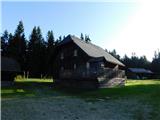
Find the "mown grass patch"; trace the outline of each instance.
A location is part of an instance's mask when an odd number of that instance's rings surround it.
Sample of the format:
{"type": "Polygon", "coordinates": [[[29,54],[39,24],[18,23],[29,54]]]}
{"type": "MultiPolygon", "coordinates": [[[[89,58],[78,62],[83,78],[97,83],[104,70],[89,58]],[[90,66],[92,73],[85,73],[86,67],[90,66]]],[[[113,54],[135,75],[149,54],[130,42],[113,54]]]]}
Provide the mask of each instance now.
{"type": "MultiPolygon", "coordinates": [[[[6,106],[14,99],[12,98],[16,98],[16,100],[22,100],[21,97],[25,100],[29,98],[32,101],[38,101],[44,98],[45,98],[45,103],[47,103],[47,100],[51,100],[51,101],[57,98],[63,100],[68,97],[71,98],[79,98],[86,101],[88,103],[92,103],[105,102],[109,101],[110,102],[114,101],[118,102],[125,101],[130,102],[128,103],[121,103],[125,105],[126,105],[125,110],[126,108],[126,113],[130,108],[127,107],[128,104],[131,105],[134,100],[138,101],[137,106],[133,106],[135,110],[134,111],[133,115],[135,120],[145,119],[146,113],[150,115],[150,119],[159,120],[160,118],[160,114],[159,116],[160,110],[160,80],[128,80],[126,81],[126,85],[123,87],[107,88],[92,90],[85,90],[61,89],[57,89],[53,87],[53,82],[50,82],[53,80],[37,79],[29,79],[27,80],[16,80],[16,81],[13,86],[7,87],[2,87],[1,90],[2,103],[2,107],[8,110],[10,109],[10,106],[6,106]],[[149,108],[146,107],[145,109],[145,105],[149,106],[150,113],[144,111],[149,108]],[[7,98],[11,99],[11,101],[7,101],[7,104],[4,101],[9,99],[7,98]]],[[[98,110],[98,108],[92,106],[89,110],[93,112],[98,110]]],[[[34,102],[33,105],[37,105],[39,103],[34,102]]],[[[14,109],[14,110],[18,109],[15,104],[14,109]]],[[[47,114],[48,112],[44,113],[47,114]]],[[[46,108],[48,108],[47,105],[46,108]]]]}
{"type": "Polygon", "coordinates": [[[125,86],[129,86],[140,85],[160,85],[160,80],[158,79],[142,80],[133,80],[129,79],[128,81],[127,79],[125,86]]]}
{"type": "MultiPolygon", "coordinates": [[[[136,99],[138,100],[140,104],[147,104],[152,106],[152,110],[150,113],[150,119],[159,120],[160,118],[160,114],[159,116],[160,110],[160,80],[127,80],[126,83],[125,87],[115,88],[107,88],[99,89],[95,91],[91,91],[82,93],[79,95],[81,96],[88,99],[87,101],[91,102],[95,102],[100,99],[101,100],[105,100],[122,99],[136,99]]],[[[133,113],[135,114],[135,119],[141,120],[142,116],[145,116],[142,114],[143,112],[142,110],[138,110],[142,112],[133,113]]]]}
{"type": "Polygon", "coordinates": [[[55,92],[52,86],[53,86],[53,80],[51,79],[35,79],[31,78],[33,79],[15,79],[15,81],[13,85],[9,86],[2,86],[1,89],[1,95],[2,99],[9,98],[18,98],[35,97],[41,97],[49,95],[51,96],[55,92]]]}
{"type": "Polygon", "coordinates": [[[15,79],[15,82],[31,82],[42,83],[45,82],[43,83],[48,83],[53,82],[53,79],[42,79],[44,78],[40,79],[34,78],[31,78],[27,79],[15,79]]]}
{"type": "Polygon", "coordinates": [[[9,87],[2,87],[1,92],[2,98],[5,97],[11,97],[22,96],[26,94],[34,94],[35,96],[39,96],[52,95],[57,92],[67,96],[73,96],[85,98],[107,98],[128,97],[136,96],[140,97],[141,96],[145,96],[157,98],[158,97],[159,99],[160,89],[160,80],[127,80],[125,85],[124,87],[106,88],[99,89],[93,90],[72,89],[64,89],[66,88],[57,89],[53,87],[54,84],[52,79],[20,79],[22,80],[17,79],[14,85],[9,87]]]}
{"type": "Polygon", "coordinates": [[[61,89],[61,91],[72,95],[76,95],[86,98],[84,97],[88,98],[91,97],[96,98],[111,97],[109,98],[126,97],[133,96],[137,96],[148,95],[146,96],[153,94],[158,94],[160,90],[160,80],[127,80],[125,86],[123,87],[106,88],[97,89],[95,90],[90,90],[74,89],[61,89]]]}

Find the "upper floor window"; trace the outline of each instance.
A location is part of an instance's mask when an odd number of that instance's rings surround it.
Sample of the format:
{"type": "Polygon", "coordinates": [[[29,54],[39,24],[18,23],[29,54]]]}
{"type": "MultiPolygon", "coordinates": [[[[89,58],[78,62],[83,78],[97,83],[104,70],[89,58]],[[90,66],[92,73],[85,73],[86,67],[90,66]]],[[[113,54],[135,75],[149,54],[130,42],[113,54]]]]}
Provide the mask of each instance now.
{"type": "Polygon", "coordinates": [[[77,50],[74,50],[74,56],[77,56],[77,50]]]}
{"type": "Polygon", "coordinates": [[[74,63],[74,69],[78,68],[77,67],[76,63],[75,65],[74,63]]]}
{"type": "Polygon", "coordinates": [[[90,63],[88,61],[86,64],[86,68],[89,69],[90,67],[90,63]]]}
{"type": "Polygon", "coordinates": [[[64,69],[63,65],[62,67],[61,65],[61,71],[65,70],[64,69]]]}
{"type": "Polygon", "coordinates": [[[100,65],[103,69],[104,66],[104,63],[100,63],[100,65]]]}
{"type": "Polygon", "coordinates": [[[60,55],[60,59],[64,59],[64,54],[62,52],[60,55]]]}

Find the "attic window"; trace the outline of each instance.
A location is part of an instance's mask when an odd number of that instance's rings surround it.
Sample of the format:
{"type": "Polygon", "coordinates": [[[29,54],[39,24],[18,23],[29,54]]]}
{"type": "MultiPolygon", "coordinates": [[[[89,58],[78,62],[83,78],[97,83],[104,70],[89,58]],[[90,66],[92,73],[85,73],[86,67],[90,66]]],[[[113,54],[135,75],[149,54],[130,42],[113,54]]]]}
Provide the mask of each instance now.
{"type": "Polygon", "coordinates": [[[74,50],[74,56],[77,56],[77,50],[74,50]]]}
{"type": "Polygon", "coordinates": [[[60,59],[64,59],[64,54],[62,53],[61,52],[60,59]]]}

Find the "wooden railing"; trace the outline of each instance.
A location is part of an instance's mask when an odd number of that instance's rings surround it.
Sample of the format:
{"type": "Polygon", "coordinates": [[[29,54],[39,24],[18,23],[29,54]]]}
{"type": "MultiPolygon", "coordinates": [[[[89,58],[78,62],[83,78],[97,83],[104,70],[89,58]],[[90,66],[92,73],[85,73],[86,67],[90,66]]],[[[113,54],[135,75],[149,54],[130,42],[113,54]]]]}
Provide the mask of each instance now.
{"type": "Polygon", "coordinates": [[[89,78],[93,79],[95,78],[99,78],[97,77],[105,79],[108,78],[108,79],[117,77],[120,78],[124,78],[125,76],[125,71],[123,70],[108,68],[102,68],[97,70],[91,69],[84,69],[70,70],[66,70],[60,71],[60,75],[59,73],[60,78],[65,79],[70,79],[68,78],[76,79],[89,78]]]}

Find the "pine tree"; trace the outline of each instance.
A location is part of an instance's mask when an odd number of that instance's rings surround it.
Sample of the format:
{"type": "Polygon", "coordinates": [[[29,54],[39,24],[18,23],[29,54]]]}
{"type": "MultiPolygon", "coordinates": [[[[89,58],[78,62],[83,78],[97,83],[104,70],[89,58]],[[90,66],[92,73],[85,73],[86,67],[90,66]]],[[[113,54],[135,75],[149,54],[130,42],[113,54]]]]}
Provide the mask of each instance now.
{"type": "Polygon", "coordinates": [[[3,56],[7,56],[7,50],[9,37],[8,32],[6,29],[1,37],[1,55],[3,56]]]}
{"type": "Polygon", "coordinates": [[[90,40],[89,35],[85,35],[85,41],[86,43],[91,42],[91,38],[90,40]]]}
{"type": "Polygon", "coordinates": [[[58,41],[61,42],[62,40],[62,36],[59,36],[59,37],[58,41]]]}
{"type": "Polygon", "coordinates": [[[137,65],[141,68],[151,69],[150,68],[150,63],[147,59],[145,55],[141,56],[140,55],[139,62],[138,61],[139,65],[137,65]]]}
{"type": "Polygon", "coordinates": [[[31,73],[32,76],[39,77],[42,75],[40,74],[45,74],[45,62],[46,52],[46,48],[44,40],[42,36],[41,30],[40,27],[34,27],[30,36],[30,39],[28,45],[28,66],[29,64],[28,68],[31,73]]]}
{"type": "Polygon", "coordinates": [[[55,42],[55,46],[56,46],[62,41],[62,37],[60,35],[59,37],[55,42]]]}
{"type": "Polygon", "coordinates": [[[11,56],[12,48],[13,37],[12,33],[9,34],[8,45],[7,49],[8,53],[8,56],[11,56]]]}
{"type": "Polygon", "coordinates": [[[53,65],[52,67],[53,64],[53,60],[51,60],[55,58],[52,58],[54,53],[55,46],[55,42],[54,38],[53,31],[48,31],[47,36],[47,47],[46,62],[46,68],[47,74],[51,75],[53,70],[52,71],[53,67],[52,69],[53,65]]]}
{"type": "Polygon", "coordinates": [[[110,54],[119,60],[120,60],[120,54],[119,56],[114,48],[113,51],[110,52],[109,50],[109,52],[110,54]]]}
{"type": "Polygon", "coordinates": [[[157,53],[155,50],[155,54],[151,64],[151,67],[154,73],[155,72],[156,73],[158,78],[160,78],[160,53],[158,49],[157,53]]]}
{"type": "Polygon", "coordinates": [[[48,31],[47,36],[47,47],[49,50],[53,49],[53,47],[55,43],[53,32],[54,31],[48,31]]]}
{"type": "Polygon", "coordinates": [[[126,54],[125,54],[123,58],[121,59],[122,61],[126,66],[127,67],[131,67],[131,63],[132,65],[131,60],[126,54]]]}
{"type": "Polygon", "coordinates": [[[8,52],[9,56],[15,58],[20,64],[22,70],[26,69],[25,68],[26,54],[26,41],[25,37],[24,30],[23,22],[21,21],[20,20],[19,24],[18,24],[14,34],[14,35],[13,37],[11,33],[9,36],[8,48],[8,52]]]}
{"type": "Polygon", "coordinates": [[[107,51],[109,50],[105,49],[106,52],[109,52],[107,51]]]}
{"type": "Polygon", "coordinates": [[[83,40],[84,40],[83,32],[82,34],[81,32],[80,39],[83,40]]]}
{"type": "Polygon", "coordinates": [[[65,38],[65,36],[63,36],[63,41],[65,38]]]}

